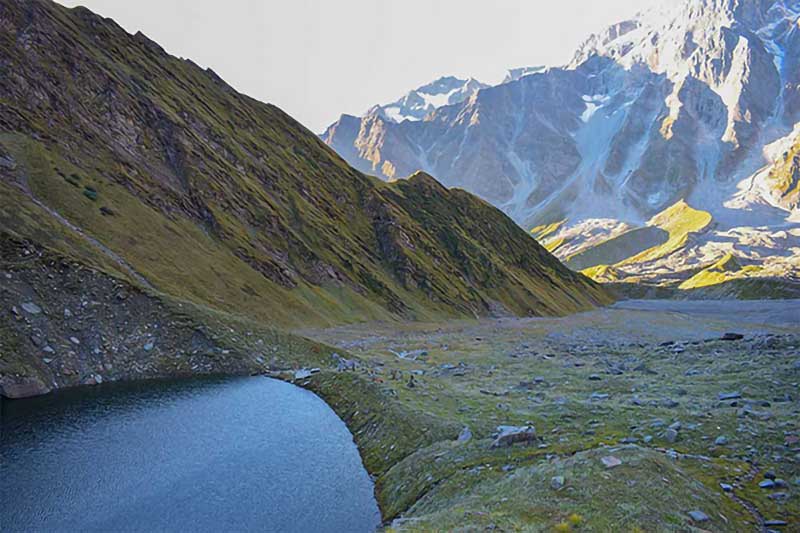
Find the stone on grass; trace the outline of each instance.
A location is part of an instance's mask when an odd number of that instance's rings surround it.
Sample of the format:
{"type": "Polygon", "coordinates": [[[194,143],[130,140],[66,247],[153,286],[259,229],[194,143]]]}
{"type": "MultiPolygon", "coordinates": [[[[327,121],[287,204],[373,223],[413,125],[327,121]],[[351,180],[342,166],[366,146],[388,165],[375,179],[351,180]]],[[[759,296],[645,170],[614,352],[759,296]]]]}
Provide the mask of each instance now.
{"type": "Polygon", "coordinates": [[[734,392],[722,392],[718,394],[718,399],[721,401],[731,400],[735,399],[739,399],[742,397],[741,392],[736,391],[734,392]]]}
{"type": "Polygon", "coordinates": [[[759,487],[763,489],[771,489],[775,487],[775,483],[773,480],[769,479],[765,479],[759,483],[759,487]]]}
{"type": "Polygon", "coordinates": [[[670,428],[666,430],[665,434],[665,438],[668,442],[673,443],[677,441],[678,439],[678,432],[676,429],[670,428]]]}
{"type": "Polygon", "coordinates": [[[724,483],[720,483],[720,486],[724,492],[728,492],[728,493],[733,491],[733,486],[730,484],[724,483]]]}
{"type": "Polygon", "coordinates": [[[728,444],[728,440],[727,437],[723,436],[719,436],[714,440],[715,445],[719,446],[723,446],[728,444]]]}
{"type": "Polygon", "coordinates": [[[710,520],[708,516],[704,512],[697,510],[688,512],[689,517],[695,522],[705,522],[710,520]]]}
{"type": "Polygon", "coordinates": [[[606,468],[610,469],[621,465],[622,461],[618,458],[614,456],[605,456],[601,458],[601,461],[606,468]]]}
{"type": "Polygon", "coordinates": [[[498,426],[495,438],[491,445],[491,448],[508,447],[518,443],[523,443],[527,444],[536,441],[536,429],[532,426],[498,426]]]}
{"type": "Polygon", "coordinates": [[[726,341],[733,341],[742,340],[744,337],[744,335],[737,333],[731,332],[729,332],[724,334],[721,338],[721,340],[726,341]]]}
{"type": "Polygon", "coordinates": [[[550,484],[552,489],[555,490],[559,490],[563,488],[565,484],[565,477],[563,476],[556,476],[552,478],[550,484]]]}
{"type": "Polygon", "coordinates": [[[21,304],[21,308],[27,313],[33,315],[37,315],[41,313],[42,309],[37,305],[31,302],[26,302],[21,304]]]}
{"type": "Polygon", "coordinates": [[[296,380],[305,379],[310,377],[321,370],[318,368],[313,368],[309,369],[307,368],[303,368],[298,370],[294,374],[294,379],[296,380]]]}
{"type": "Polygon", "coordinates": [[[457,441],[463,443],[467,442],[471,440],[473,435],[470,429],[470,428],[465,426],[461,431],[457,437],[457,441]]]}

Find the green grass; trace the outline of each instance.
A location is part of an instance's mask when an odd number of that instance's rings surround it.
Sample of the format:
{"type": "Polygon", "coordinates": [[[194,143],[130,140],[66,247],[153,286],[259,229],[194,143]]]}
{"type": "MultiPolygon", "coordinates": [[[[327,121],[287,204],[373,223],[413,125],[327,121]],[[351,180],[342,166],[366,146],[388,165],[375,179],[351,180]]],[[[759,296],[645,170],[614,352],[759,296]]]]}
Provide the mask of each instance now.
{"type": "MultiPolygon", "coordinates": [[[[564,314],[611,301],[599,286],[563,267],[502,212],[463,192],[448,191],[429,177],[415,177],[389,184],[354,171],[313,134],[273,105],[266,105],[237,93],[206,70],[169,55],[142,36],[128,35],[111,21],[49,3],[34,3],[29,13],[16,5],[4,14],[9,24],[32,24],[51,37],[27,49],[7,33],[0,36],[0,50],[9,61],[8,69],[23,73],[30,84],[50,98],[29,100],[26,95],[10,89],[3,106],[15,116],[17,126],[0,138],[3,149],[17,161],[16,180],[27,180],[36,198],[114,252],[157,289],[173,296],[229,312],[235,311],[286,327],[333,324],[368,320],[442,319],[500,312],[535,315],[564,314]]],[[[9,226],[29,236],[43,233],[15,218],[13,203],[1,206],[10,214],[9,226]]],[[[65,240],[60,234],[37,241],[55,247],[65,240]]],[[[78,252],[82,256],[97,255],[85,241],[78,252]]],[[[33,212],[19,213],[16,218],[34,221],[33,212]]]]}
{"type": "MultiPolygon", "coordinates": [[[[770,399],[792,389],[790,346],[795,340],[785,339],[755,351],[751,346],[720,342],[698,343],[679,355],[657,345],[664,337],[652,333],[682,322],[670,313],[647,313],[643,324],[635,312],[586,313],[569,318],[487,322],[465,321],[429,324],[350,326],[319,332],[303,332],[325,343],[345,347],[368,366],[374,383],[414,427],[439,430],[447,420],[449,438],[432,440],[393,450],[402,459],[387,470],[380,464],[377,491],[385,519],[401,518],[392,529],[418,531],[485,528],[493,525],[502,530],[548,531],[578,513],[585,531],[685,531],[690,527],[687,511],[700,509],[713,518],[706,528],[713,531],[739,531],[752,527],[752,515],[722,493],[719,482],[732,482],[749,468],[742,459],[749,453],[791,478],[791,461],[774,462],[770,451],[782,443],[784,429],[795,428],[791,403],[772,403],[772,419],[737,418],[735,408],[716,406],[719,391],[742,390],[752,400],[770,399]],[[490,450],[491,432],[500,424],[522,425],[532,421],[544,445],[490,450]],[[676,443],[666,441],[662,428],[650,427],[658,418],[668,424],[679,419],[684,426],[676,443]],[[610,454],[620,457],[625,466],[608,471],[599,464],[599,457],[610,454]],[[425,350],[427,355],[415,361],[399,359],[389,351],[425,350]],[[464,445],[453,441],[460,426],[470,426],[475,438],[464,445]],[[564,474],[568,487],[557,492],[550,488],[550,478],[564,474]],[[671,459],[663,451],[672,447],[680,453],[708,457],[671,459]],[[611,451],[626,437],[639,438],[636,446],[611,451]],[[609,336],[636,339],[635,344],[606,344],[609,336]],[[606,372],[610,363],[628,365],[620,376],[606,372]],[[713,439],[722,434],[731,440],[725,448],[713,447],[713,439]],[[595,390],[611,395],[605,402],[588,400],[595,390]],[[673,397],[679,404],[670,408],[661,402],[673,397]],[[642,442],[645,435],[654,437],[650,445],[642,442]],[[410,375],[416,380],[413,389],[407,386],[410,375]],[[702,369],[701,374],[687,374],[688,369],[702,369]],[[588,379],[592,373],[601,376],[599,382],[588,379]],[[414,416],[432,417],[426,423],[414,416]],[[630,403],[638,396],[641,406],[630,403]]],[[[740,327],[711,319],[702,325],[721,333],[740,327]]]]}
{"type": "Polygon", "coordinates": [[[689,234],[701,231],[708,227],[712,220],[711,215],[706,212],[694,209],[682,200],[652,218],[646,225],[657,227],[667,232],[669,236],[666,242],[650,248],[621,261],[619,265],[648,262],[667,256],[684,245],[687,241],[689,234]]]}

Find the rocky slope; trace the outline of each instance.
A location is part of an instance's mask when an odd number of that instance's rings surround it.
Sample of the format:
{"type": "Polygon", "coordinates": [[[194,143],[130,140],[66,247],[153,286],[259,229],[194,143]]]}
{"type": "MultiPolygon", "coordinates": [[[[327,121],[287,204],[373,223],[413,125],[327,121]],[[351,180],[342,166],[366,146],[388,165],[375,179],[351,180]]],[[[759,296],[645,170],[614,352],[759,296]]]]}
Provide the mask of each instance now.
{"type": "Polygon", "coordinates": [[[451,76],[446,76],[412,90],[394,102],[387,104],[375,106],[369,110],[368,114],[379,114],[383,117],[398,123],[405,120],[416,121],[422,120],[430,113],[442,106],[458,104],[472,97],[479,90],[489,86],[472,78],[464,80],[451,76]]]}
{"type": "Polygon", "coordinates": [[[648,219],[681,200],[712,215],[715,223],[702,244],[681,249],[685,256],[700,256],[707,267],[720,259],[733,247],[736,254],[787,277],[800,273],[798,263],[770,265],[771,258],[800,250],[796,173],[790,168],[797,136],[794,126],[800,119],[800,21],[799,0],[689,0],[668,3],[588,38],[568,65],[509,78],[498,86],[481,90],[471,99],[437,109],[422,122],[396,124],[371,113],[360,119],[346,118],[350,135],[337,135],[341,121],[323,138],[354,166],[385,179],[395,179],[421,169],[436,175],[448,187],[464,187],[503,209],[526,229],[562,221],[562,232],[578,224],[590,224],[599,230],[603,220],[609,221],[603,233],[610,239],[620,224],[643,227],[648,219]],[[753,249],[753,241],[780,240],[766,257],[753,249]]]}
{"type": "Polygon", "coordinates": [[[20,241],[0,231],[0,308],[0,399],[34,396],[61,388],[114,381],[217,374],[245,374],[331,363],[328,351],[318,344],[296,336],[280,332],[267,326],[161,295],[150,294],[128,281],[89,267],[74,259],[43,248],[29,241],[20,241]]]}
{"type": "Polygon", "coordinates": [[[81,8],[70,10],[44,0],[0,3],[0,60],[5,74],[0,80],[0,227],[79,259],[84,263],[123,276],[135,284],[199,304],[256,317],[281,326],[397,317],[416,318],[506,313],[535,314],[567,313],[609,300],[594,283],[567,270],[495,208],[465,193],[447,190],[422,173],[402,184],[388,185],[353,170],[307,130],[278,109],[237,93],[209,70],[170,56],[142,34],[130,35],[113,22],[81,8]]]}

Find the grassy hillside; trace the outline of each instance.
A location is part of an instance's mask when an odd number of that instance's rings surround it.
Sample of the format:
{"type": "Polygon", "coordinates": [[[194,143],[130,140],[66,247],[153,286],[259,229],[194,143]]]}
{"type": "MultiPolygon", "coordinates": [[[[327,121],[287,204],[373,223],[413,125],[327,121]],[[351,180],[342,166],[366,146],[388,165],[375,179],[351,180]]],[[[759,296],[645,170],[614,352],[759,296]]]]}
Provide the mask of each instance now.
{"type": "Polygon", "coordinates": [[[654,247],[654,245],[661,245],[667,242],[669,235],[665,230],[655,226],[645,226],[630,230],[620,235],[609,239],[569,257],[566,263],[569,267],[579,271],[599,265],[611,265],[622,261],[654,247]]]}
{"type": "Polygon", "coordinates": [[[800,139],[774,164],[769,174],[768,179],[770,185],[774,196],[779,203],[784,206],[797,208],[800,204],[800,139]]]}
{"type": "Polygon", "coordinates": [[[569,313],[609,301],[599,286],[566,269],[499,211],[463,192],[446,190],[426,175],[389,185],[351,169],[311,133],[280,110],[237,93],[211,71],[173,57],[141,34],[129,35],[116,24],[79,7],[71,10],[43,0],[4,2],[0,7],[0,52],[9,75],[0,78],[0,223],[17,236],[29,238],[138,283],[195,303],[244,314],[281,326],[336,323],[372,319],[449,317],[511,313],[533,315],[569,313]]]}
{"type": "Polygon", "coordinates": [[[653,246],[623,261],[622,264],[652,261],[670,254],[685,244],[690,233],[702,231],[711,223],[712,218],[709,213],[694,209],[683,201],[680,201],[653,217],[646,225],[659,228],[667,232],[669,237],[664,243],[653,246]]]}

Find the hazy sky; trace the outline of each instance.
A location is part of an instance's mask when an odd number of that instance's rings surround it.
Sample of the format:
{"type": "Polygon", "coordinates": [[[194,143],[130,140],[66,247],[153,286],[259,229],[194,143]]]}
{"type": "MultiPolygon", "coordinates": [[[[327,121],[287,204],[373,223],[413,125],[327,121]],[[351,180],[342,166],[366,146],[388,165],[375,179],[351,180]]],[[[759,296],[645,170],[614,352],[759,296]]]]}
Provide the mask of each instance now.
{"type": "Polygon", "coordinates": [[[568,61],[577,45],[591,33],[634,14],[655,0],[115,0],[58,0],[66,6],[83,5],[115,20],[129,32],[140,30],[172,53],[211,68],[238,90],[260,100],[276,104],[318,134],[342,113],[360,114],[373,104],[390,102],[411,89],[443,75],[471,76],[488,83],[499,82],[508,68],[531,65],[559,65],[568,61]]]}

